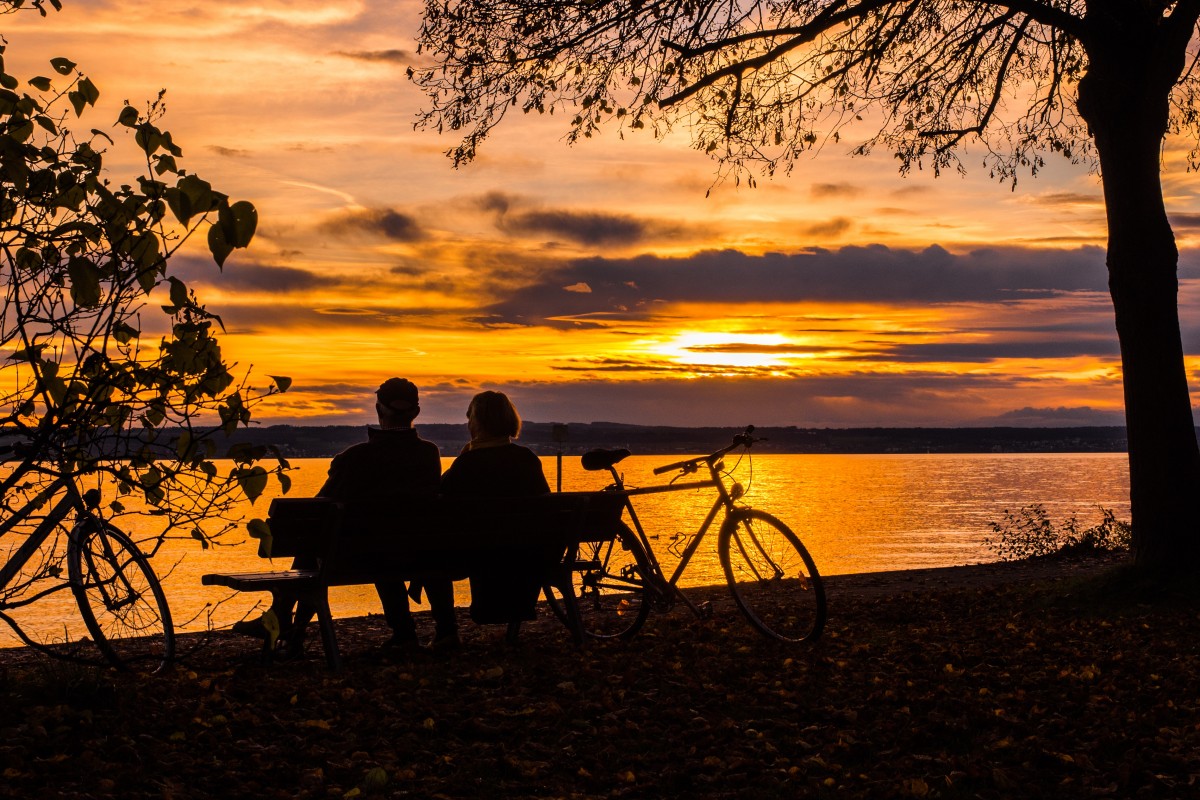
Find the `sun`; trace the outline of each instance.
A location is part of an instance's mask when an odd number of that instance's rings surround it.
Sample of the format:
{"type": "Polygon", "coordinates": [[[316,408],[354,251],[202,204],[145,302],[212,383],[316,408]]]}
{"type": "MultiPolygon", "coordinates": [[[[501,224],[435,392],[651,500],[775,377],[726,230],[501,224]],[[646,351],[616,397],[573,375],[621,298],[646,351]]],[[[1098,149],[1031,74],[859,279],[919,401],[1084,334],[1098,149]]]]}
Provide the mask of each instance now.
{"type": "Polygon", "coordinates": [[[672,339],[655,348],[655,352],[680,364],[687,365],[716,367],[725,366],[737,368],[773,368],[795,355],[796,345],[780,334],[705,332],[680,332],[672,339]]]}

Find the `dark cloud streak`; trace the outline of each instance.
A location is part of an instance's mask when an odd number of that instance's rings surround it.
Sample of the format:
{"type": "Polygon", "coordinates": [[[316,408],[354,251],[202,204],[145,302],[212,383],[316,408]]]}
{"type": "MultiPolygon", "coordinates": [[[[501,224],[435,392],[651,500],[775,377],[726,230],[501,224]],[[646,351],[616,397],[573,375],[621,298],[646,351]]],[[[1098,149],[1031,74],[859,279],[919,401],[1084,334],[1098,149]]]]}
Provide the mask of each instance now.
{"type": "Polygon", "coordinates": [[[992,248],[957,256],[936,245],[916,252],[875,245],[789,254],[750,255],[736,251],[706,251],[687,258],[661,258],[647,255],[628,259],[585,258],[544,272],[536,283],[528,284],[486,309],[488,318],[516,324],[570,327],[563,320],[598,314],[645,313],[657,304],[687,302],[743,304],[785,302],[933,304],[944,303],[991,303],[1054,297],[1066,293],[1107,293],[1103,251],[1093,246],[1064,251],[992,248]],[[566,292],[563,287],[582,283],[592,288],[590,293],[566,292]]]}
{"type": "Polygon", "coordinates": [[[421,225],[412,217],[389,208],[376,208],[342,213],[322,224],[321,228],[324,232],[337,235],[344,235],[351,232],[362,232],[383,237],[397,242],[414,243],[424,240],[427,235],[421,225]]]}

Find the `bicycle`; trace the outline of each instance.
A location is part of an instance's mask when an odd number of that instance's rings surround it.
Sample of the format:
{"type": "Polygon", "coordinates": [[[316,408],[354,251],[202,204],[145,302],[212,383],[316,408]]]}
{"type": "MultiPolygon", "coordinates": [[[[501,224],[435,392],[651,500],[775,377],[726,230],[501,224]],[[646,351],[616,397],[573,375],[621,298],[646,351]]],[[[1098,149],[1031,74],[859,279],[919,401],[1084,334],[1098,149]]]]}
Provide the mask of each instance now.
{"type": "MultiPolygon", "coordinates": [[[[739,504],[745,490],[724,471],[724,456],[741,447],[747,452],[759,440],[750,425],[729,445],[710,454],[655,467],[654,475],[679,472],[669,483],[629,489],[615,466],[631,454],[628,449],[593,450],[583,455],[582,466],[589,471],[609,470],[614,482],[603,491],[620,493],[632,528],[623,524],[619,533],[608,541],[585,542],[566,556],[574,571],[574,591],[586,634],[598,639],[631,639],[643,625],[652,606],[668,610],[678,598],[700,619],[711,615],[711,604],[694,604],[678,587],[678,581],[719,514],[723,515],[717,541],[718,556],[733,599],[752,626],[769,638],[789,643],[810,642],[819,638],[826,620],[825,591],[815,563],[795,533],[774,515],[739,504]],[[682,552],[676,568],[668,578],[663,571],[633,506],[633,496],[707,488],[716,489],[714,504],[682,552]],[[703,469],[709,474],[706,479],[677,482],[703,469]]],[[[561,600],[550,594],[550,608],[562,618],[561,600]]]]}
{"type": "MultiPolygon", "coordinates": [[[[61,475],[50,481],[30,502],[0,522],[0,540],[28,520],[32,522],[40,511],[50,506],[21,545],[9,552],[7,561],[0,565],[0,591],[4,590],[51,539],[56,545],[62,524],[70,522],[66,549],[67,582],[92,641],[107,661],[122,670],[139,666],[155,672],[168,665],[174,656],[175,640],[172,619],[164,591],[148,560],[131,537],[98,515],[100,492],[94,488],[82,492],[73,478],[61,475]]],[[[56,586],[14,603],[0,600],[0,614],[9,609],[30,604],[61,588],[56,586]]],[[[5,615],[5,619],[27,645],[47,649],[30,639],[5,615]]],[[[15,450],[12,446],[0,447],[0,456],[15,450]]],[[[6,487],[13,475],[9,475],[5,480],[6,487]]]]}

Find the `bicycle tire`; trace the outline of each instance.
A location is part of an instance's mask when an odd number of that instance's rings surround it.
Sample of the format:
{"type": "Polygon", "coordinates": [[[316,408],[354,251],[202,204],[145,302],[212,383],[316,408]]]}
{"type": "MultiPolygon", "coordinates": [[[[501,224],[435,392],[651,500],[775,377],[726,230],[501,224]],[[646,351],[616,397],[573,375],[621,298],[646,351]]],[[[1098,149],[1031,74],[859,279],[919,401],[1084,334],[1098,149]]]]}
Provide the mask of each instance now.
{"type": "Polygon", "coordinates": [[[718,546],[719,558],[734,600],[751,624],[769,638],[790,643],[813,641],[819,638],[826,620],[826,600],[823,584],[813,560],[796,535],[779,519],[762,511],[744,509],[733,512],[726,520],[719,533],[718,546]]]}
{"type": "Polygon", "coordinates": [[[94,643],[108,661],[118,668],[156,672],[169,665],[174,655],[175,639],[170,609],[160,583],[146,557],[128,535],[112,525],[93,518],[79,523],[72,532],[68,553],[68,577],[81,614],[94,643]]]}
{"type": "MultiPolygon", "coordinates": [[[[650,608],[647,578],[650,574],[649,561],[640,542],[630,533],[610,540],[581,543],[566,556],[577,566],[572,571],[572,587],[584,634],[598,640],[630,639],[639,631],[647,618],[650,608]]],[[[568,623],[564,602],[547,591],[550,608],[564,624],[568,623]]]]}

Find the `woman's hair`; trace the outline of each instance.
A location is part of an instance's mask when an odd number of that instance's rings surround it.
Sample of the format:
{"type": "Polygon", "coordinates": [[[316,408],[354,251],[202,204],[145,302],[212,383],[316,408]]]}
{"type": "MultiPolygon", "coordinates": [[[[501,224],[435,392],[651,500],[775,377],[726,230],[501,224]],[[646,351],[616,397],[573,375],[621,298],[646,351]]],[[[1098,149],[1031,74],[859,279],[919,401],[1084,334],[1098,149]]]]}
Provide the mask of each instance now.
{"type": "Polygon", "coordinates": [[[468,417],[474,417],[484,435],[491,437],[507,436],[513,438],[518,437],[521,429],[521,420],[514,405],[504,393],[493,391],[484,391],[473,398],[468,408],[468,417]]]}

